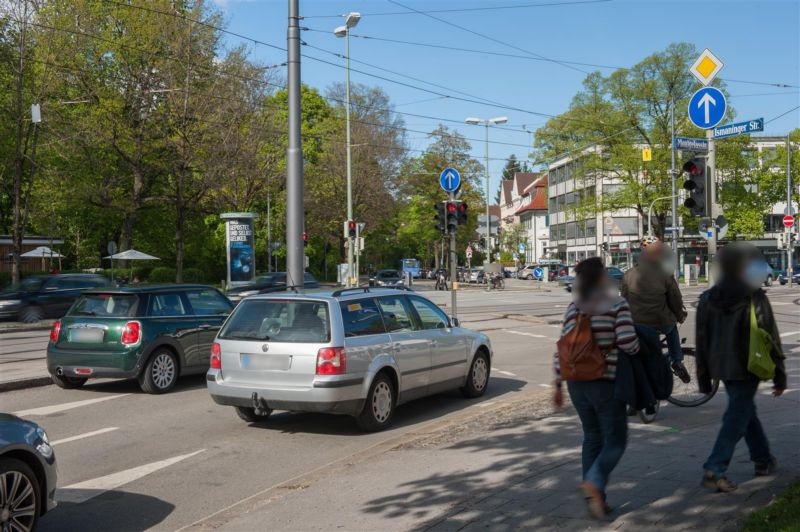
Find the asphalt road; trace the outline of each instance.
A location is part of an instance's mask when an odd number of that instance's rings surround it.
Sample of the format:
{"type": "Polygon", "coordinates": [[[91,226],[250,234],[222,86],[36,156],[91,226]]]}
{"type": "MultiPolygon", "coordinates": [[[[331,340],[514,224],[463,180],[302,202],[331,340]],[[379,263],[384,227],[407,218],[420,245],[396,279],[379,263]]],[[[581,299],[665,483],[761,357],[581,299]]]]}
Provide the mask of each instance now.
{"type": "MultiPolygon", "coordinates": [[[[0,394],[0,410],[37,421],[48,431],[59,461],[59,507],[41,520],[41,530],[174,530],[191,524],[253,494],[413,431],[424,430],[426,423],[437,423],[451,415],[484,406],[525,388],[546,387],[551,379],[551,356],[559,331],[558,322],[571,297],[561,289],[550,292],[515,291],[487,292],[480,290],[462,291],[459,296],[459,316],[465,326],[486,331],[492,339],[495,355],[492,381],[487,396],[477,401],[465,400],[455,393],[415,401],[398,409],[393,429],[377,434],[362,435],[350,418],[312,414],[277,413],[267,424],[250,426],[238,419],[232,408],[216,406],[206,394],[204,376],[183,379],[174,392],[160,397],[142,394],[134,382],[106,381],[89,384],[80,390],[66,391],[50,386],[0,394]]],[[[769,291],[787,350],[800,351],[800,291],[777,286],[769,291]]],[[[42,357],[47,331],[0,335],[1,357],[42,357]]],[[[435,301],[449,304],[450,293],[425,292],[435,301]]],[[[693,313],[681,331],[692,343],[693,313]]],[[[685,296],[690,308],[701,290],[687,288],[685,296]]]]}

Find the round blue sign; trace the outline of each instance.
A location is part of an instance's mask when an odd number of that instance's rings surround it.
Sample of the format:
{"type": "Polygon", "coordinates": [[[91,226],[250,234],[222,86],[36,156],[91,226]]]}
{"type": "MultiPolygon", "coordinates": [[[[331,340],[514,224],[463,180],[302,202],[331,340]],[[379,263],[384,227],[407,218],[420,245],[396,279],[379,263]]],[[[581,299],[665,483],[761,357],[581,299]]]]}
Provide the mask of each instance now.
{"type": "Polygon", "coordinates": [[[704,87],[695,92],[688,104],[688,115],[693,124],[702,129],[710,129],[716,126],[724,117],[726,110],[726,100],[724,95],[720,90],[713,87],[704,87]]]}
{"type": "Polygon", "coordinates": [[[536,279],[541,279],[543,278],[544,272],[542,268],[541,267],[537,267],[533,269],[533,274],[536,279]]]}
{"type": "Polygon", "coordinates": [[[440,186],[445,192],[452,193],[459,189],[461,182],[460,174],[455,168],[445,168],[440,175],[440,186]]]}

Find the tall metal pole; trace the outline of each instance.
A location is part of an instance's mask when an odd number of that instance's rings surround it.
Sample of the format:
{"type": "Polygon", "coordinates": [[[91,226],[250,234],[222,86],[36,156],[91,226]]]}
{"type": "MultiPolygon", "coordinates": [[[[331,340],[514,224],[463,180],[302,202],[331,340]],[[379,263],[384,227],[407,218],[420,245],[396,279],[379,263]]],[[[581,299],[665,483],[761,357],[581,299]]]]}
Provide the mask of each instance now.
{"type": "Polygon", "coordinates": [[[486,190],[486,248],[484,256],[484,265],[488,264],[491,260],[490,254],[491,250],[490,240],[491,236],[490,201],[490,183],[489,160],[489,121],[487,119],[485,125],[485,168],[486,190]]]}
{"type": "MultiPolygon", "coordinates": [[[[708,144],[707,171],[706,181],[707,201],[706,200],[708,216],[710,217],[711,236],[708,240],[708,247],[709,263],[717,253],[717,236],[716,217],[717,213],[716,196],[715,169],[716,152],[715,147],[715,142],[712,129],[707,129],[706,133],[708,144]]],[[[706,272],[709,279],[710,272],[706,272]]]]}
{"type": "Polygon", "coordinates": [[[271,186],[267,191],[267,239],[268,247],[267,251],[268,259],[268,272],[272,272],[272,252],[271,229],[271,186]]]}
{"type": "MultiPolygon", "coordinates": [[[[348,220],[353,220],[352,172],[351,135],[350,83],[350,46],[349,42],[350,28],[347,28],[345,37],[346,45],[346,150],[347,194],[347,214],[348,220]]],[[[348,237],[348,286],[358,286],[357,278],[358,272],[355,271],[354,266],[355,243],[353,238],[348,237]]]]}
{"type": "Polygon", "coordinates": [[[678,238],[679,234],[678,227],[677,202],[676,177],[676,170],[675,161],[676,157],[675,150],[675,124],[674,109],[675,104],[674,97],[671,101],[670,113],[671,129],[671,168],[670,172],[671,176],[672,212],[672,247],[674,263],[674,277],[678,281],[680,273],[680,263],[678,253],[678,238]]]}
{"type": "MultiPolygon", "coordinates": [[[[455,233],[451,233],[449,238],[450,256],[450,264],[451,294],[452,317],[457,317],[457,291],[459,287],[457,276],[457,256],[456,249],[457,245],[455,233]]],[[[449,197],[452,202],[455,198],[455,194],[450,192],[449,197]]]]}
{"type": "MultiPolygon", "coordinates": [[[[786,143],[787,155],[787,215],[793,214],[792,199],[791,165],[791,146],[790,137],[787,133],[786,143]]],[[[794,243],[791,237],[795,226],[787,227],[787,240],[787,274],[789,286],[791,286],[793,274],[793,259],[794,243]]]]}
{"type": "Polygon", "coordinates": [[[287,62],[288,70],[288,134],[287,161],[286,238],[287,262],[286,266],[287,276],[287,286],[303,286],[304,276],[304,252],[302,234],[304,225],[303,192],[304,185],[301,132],[301,67],[299,14],[299,0],[288,0],[287,62]]]}

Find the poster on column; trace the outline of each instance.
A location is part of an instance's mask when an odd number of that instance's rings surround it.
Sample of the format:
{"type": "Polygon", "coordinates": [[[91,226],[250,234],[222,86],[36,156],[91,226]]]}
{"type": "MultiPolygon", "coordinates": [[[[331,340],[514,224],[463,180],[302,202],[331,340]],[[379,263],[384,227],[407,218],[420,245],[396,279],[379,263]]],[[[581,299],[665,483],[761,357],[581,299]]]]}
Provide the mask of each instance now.
{"type": "Polygon", "coordinates": [[[254,221],[258,216],[254,213],[225,213],[220,216],[226,220],[227,277],[228,285],[234,286],[253,282],[255,278],[255,273],[254,221]]]}

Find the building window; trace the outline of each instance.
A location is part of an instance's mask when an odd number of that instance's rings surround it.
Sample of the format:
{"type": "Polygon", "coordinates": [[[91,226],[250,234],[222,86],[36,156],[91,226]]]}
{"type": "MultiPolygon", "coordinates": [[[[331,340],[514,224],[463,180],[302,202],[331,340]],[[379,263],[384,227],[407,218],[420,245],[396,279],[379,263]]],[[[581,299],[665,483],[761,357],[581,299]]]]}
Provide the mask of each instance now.
{"type": "Polygon", "coordinates": [[[602,184],[602,195],[612,195],[618,193],[622,189],[622,185],[618,184],[602,184]]]}
{"type": "Polygon", "coordinates": [[[585,236],[590,238],[595,237],[596,237],[596,219],[590,219],[592,220],[587,220],[586,223],[585,236]]]}
{"type": "Polygon", "coordinates": [[[567,239],[572,239],[576,238],[576,225],[578,225],[574,222],[569,222],[571,223],[566,224],[566,233],[567,239]]]}
{"type": "Polygon", "coordinates": [[[639,226],[637,217],[612,217],[613,222],[610,229],[610,233],[613,235],[639,235],[639,226]]]}

